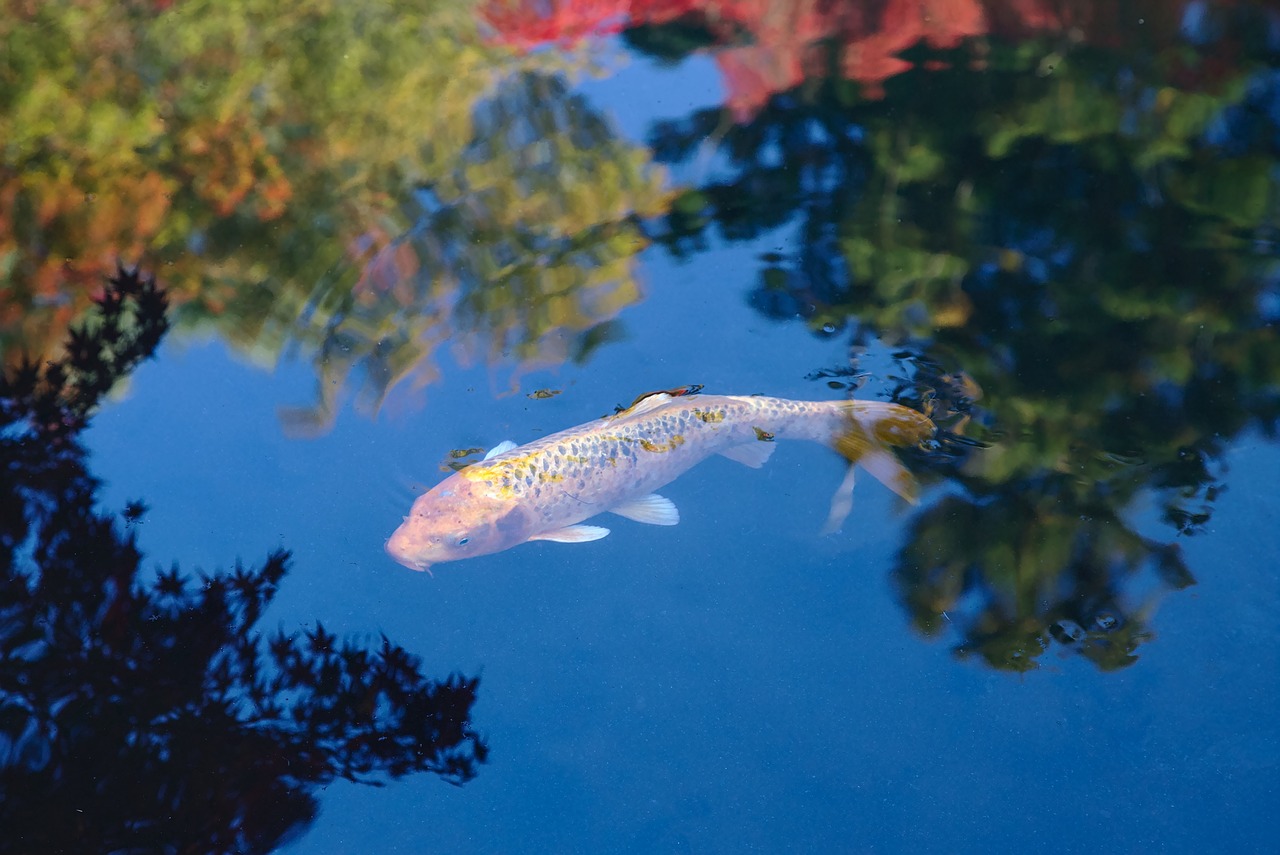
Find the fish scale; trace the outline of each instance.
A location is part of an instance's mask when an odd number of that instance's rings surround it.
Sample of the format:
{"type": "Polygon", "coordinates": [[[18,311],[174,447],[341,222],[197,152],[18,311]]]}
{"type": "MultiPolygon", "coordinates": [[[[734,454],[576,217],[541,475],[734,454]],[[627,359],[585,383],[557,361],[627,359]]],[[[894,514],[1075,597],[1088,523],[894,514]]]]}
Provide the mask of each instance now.
{"type": "Polygon", "coordinates": [[[388,541],[387,552],[406,565],[424,570],[429,564],[498,551],[531,539],[578,541],[603,537],[607,529],[577,524],[607,510],[647,522],[670,525],[676,517],[670,502],[650,494],[716,452],[759,466],[771,452],[749,448],[777,438],[813,440],[831,445],[903,496],[911,499],[909,477],[886,447],[913,445],[932,435],[934,426],[926,416],[893,403],[853,401],[799,401],[761,396],[722,396],[657,393],[643,397],[624,411],[502,452],[453,475],[417,500],[411,513],[388,541]]]}

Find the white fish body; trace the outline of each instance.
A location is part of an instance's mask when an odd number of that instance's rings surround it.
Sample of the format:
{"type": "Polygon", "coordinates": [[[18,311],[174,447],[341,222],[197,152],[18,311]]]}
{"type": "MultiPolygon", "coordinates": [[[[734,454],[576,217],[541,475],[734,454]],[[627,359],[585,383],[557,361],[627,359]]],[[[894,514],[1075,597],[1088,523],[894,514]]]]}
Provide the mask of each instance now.
{"type": "MultiPolygon", "coordinates": [[[[450,476],[416,500],[409,515],[385,545],[394,560],[421,571],[436,563],[497,552],[531,540],[584,542],[607,536],[608,529],[582,522],[606,511],[648,524],[675,525],[680,519],[674,504],[654,492],[706,458],[718,453],[752,466],[762,466],[774,449],[774,439],[805,439],[829,444],[909,501],[914,501],[914,480],[888,448],[915,445],[933,435],[934,425],[926,416],[900,405],[866,401],[796,401],[769,397],[695,395],[679,390],[644,396],[625,411],[518,446],[504,442],[482,461],[450,476]]],[[[849,509],[853,468],[833,503],[828,528],[837,527],[849,509]]]]}

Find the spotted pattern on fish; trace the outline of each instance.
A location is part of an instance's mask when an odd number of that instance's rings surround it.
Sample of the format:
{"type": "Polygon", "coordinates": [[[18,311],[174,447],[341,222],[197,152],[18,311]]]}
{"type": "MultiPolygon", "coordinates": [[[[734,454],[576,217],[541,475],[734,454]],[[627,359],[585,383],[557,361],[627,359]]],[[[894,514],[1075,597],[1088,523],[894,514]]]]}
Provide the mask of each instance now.
{"type": "Polygon", "coordinates": [[[762,435],[830,441],[858,402],[809,402],[763,397],[701,396],[657,401],[637,414],[633,408],[582,426],[548,436],[463,470],[462,476],[483,486],[492,498],[517,501],[532,499],[546,520],[557,519],[566,508],[608,507],[620,494],[619,486],[629,489],[637,482],[659,487],[708,456],[724,448],[749,441],[761,441],[762,435]],[[652,459],[659,454],[673,459],[660,463],[652,459]],[[616,478],[601,479],[603,472],[618,473],[616,478]],[[758,425],[768,424],[773,428],[765,433],[758,425]]]}
{"type": "MultiPolygon", "coordinates": [[[[560,539],[583,520],[643,498],[709,456],[722,452],[751,465],[760,465],[768,455],[736,453],[735,448],[780,439],[804,439],[828,444],[910,499],[909,477],[885,447],[913,445],[932,435],[934,428],[929,418],[901,406],[879,402],[847,401],[813,402],[757,396],[695,396],[686,392],[676,395],[661,393],[642,397],[626,410],[496,454],[451,476],[415,501],[412,513],[388,541],[387,551],[404,564],[423,570],[432,563],[496,551],[547,535],[560,539]]],[[[602,536],[604,529],[575,532],[581,540],[602,536]]]]}

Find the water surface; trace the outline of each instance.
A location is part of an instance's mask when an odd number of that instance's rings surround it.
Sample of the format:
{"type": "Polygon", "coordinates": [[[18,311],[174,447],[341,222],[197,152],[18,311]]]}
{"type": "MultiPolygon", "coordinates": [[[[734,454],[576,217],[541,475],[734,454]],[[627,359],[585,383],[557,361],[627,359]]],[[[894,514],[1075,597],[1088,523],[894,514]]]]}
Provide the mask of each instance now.
{"type": "MultiPolygon", "coordinates": [[[[1280,781],[1280,656],[1276,655],[1280,278],[1276,258],[1280,19],[1267,4],[907,3],[434,4],[432,11],[307,7],[282,15],[249,0],[221,8],[179,3],[27,12],[0,28],[13,50],[0,86],[7,108],[0,176],[0,344],[10,365],[23,353],[52,359],[118,258],[137,263],[170,295],[172,329],[92,416],[82,436],[101,514],[146,501],[133,531],[144,557],[134,585],[153,585],[155,567],[212,572],[290,549],[293,558],[252,631],[314,639],[316,627],[372,652],[386,639],[419,658],[423,682],[478,678],[473,703],[452,709],[472,737],[467,773],[402,763],[425,752],[411,743],[355,775],[313,724],[287,731],[327,772],[253,771],[296,799],[244,789],[227,800],[246,816],[288,816],[257,848],[290,851],[966,851],[1103,847],[1117,851],[1266,850],[1280,781]],[[892,399],[929,412],[943,429],[938,446],[905,455],[923,490],[914,508],[864,477],[842,533],[819,534],[843,461],[823,447],[784,443],[763,470],[712,459],[663,490],[682,511],[678,528],[610,521],[611,536],[587,545],[533,544],[418,575],[381,551],[415,494],[440,479],[450,450],[526,441],[597,417],[645,392],[692,382],[718,393],[892,399]],[[38,50],[71,33],[69,53],[38,50]]],[[[87,768],[58,749],[94,721],[39,706],[20,680],[47,679],[6,645],[2,750],[6,789],[38,780],[47,794],[28,829],[69,817],[87,768]]],[[[167,728],[160,689],[115,703],[139,734],[167,728]]],[[[99,823],[137,831],[146,821],[102,792],[99,823]]],[[[233,726],[208,730],[232,757],[258,720],[244,710],[233,726]]],[[[11,579],[54,572],[17,544],[11,579]]],[[[207,826],[168,832],[176,848],[210,849],[207,826]]],[[[50,635],[46,649],[84,644],[110,623],[108,610],[80,639],[50,635]]],[[[109,702],[113,688],[67,688],[109,702]]],[[[103,570],[81,551],[84,580],[103,570]]]]}

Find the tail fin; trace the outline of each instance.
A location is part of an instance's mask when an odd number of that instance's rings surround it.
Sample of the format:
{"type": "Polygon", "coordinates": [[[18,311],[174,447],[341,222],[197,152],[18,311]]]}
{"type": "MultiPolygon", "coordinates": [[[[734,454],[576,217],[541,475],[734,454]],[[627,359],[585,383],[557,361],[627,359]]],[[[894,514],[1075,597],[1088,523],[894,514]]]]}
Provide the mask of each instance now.
{"type": "Polygon", "coordinates": [[[832,440],[833,447],[851,463],[850,472],[833,499],[826,530],[831,531],[838,529],[852,507],[853,466],[860,466],[887,487],[911,504],[917,504],[917,481],[892,452],[891,447],[908,447],[917,445],[933,436],[936,428],[932,421],[921,413],[896,404],[871,401],[849,401],[845,406],[848,415],[832,440]]]}

